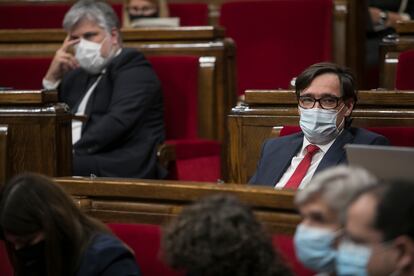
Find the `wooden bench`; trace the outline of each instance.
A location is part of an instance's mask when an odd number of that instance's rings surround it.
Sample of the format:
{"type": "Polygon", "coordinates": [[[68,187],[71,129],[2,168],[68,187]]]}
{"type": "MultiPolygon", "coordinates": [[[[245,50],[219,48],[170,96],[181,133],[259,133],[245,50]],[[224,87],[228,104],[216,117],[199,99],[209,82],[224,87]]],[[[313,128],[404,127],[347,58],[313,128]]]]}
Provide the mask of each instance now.
{"type": "MultiPolygon", "coordinates": [[[[256,91],[246,91],[246,104],[234,108],[228,118],[228,141],[227,170],[229,174],[226,180],[232,183],[247,183],[255,171],[260,154],[261,146],[265,139],[276,136],[278,136],[278,130],[285,125],[298,125],[299,117],[297,109],[297,100],[294,91],[278,91],[280,90],[256,91]]],[[[362,127],[389,126],[414,126],[414,92],[376,91],[360,91],[359,98],[356,108],[353,112],[353,126],[362,127]]]]}
{"type": "Polygon", "coordinates": [[[407,22],[399,22],[396,27],[397,35],[385,38],[380,45],[380,87],[386,89],[391,90],[395,89],[395,80],[399,54],[404,51],[414,49],[414,21],[409,21],[407,22]]]}
{"type": "MultiPolygon", "coordinates": [[[[209,82],[200,87],[200,112],[205,112],[199,117],[203,126],[201,135],[206,138],[224,141],[226,116],[235,102],[235,56],[234,43],[229,39],[224,38],[224,31],[219,28],[206,26],[204,27],[187,27],[156,29],[126,29],[122,31],[125,47],[137,48],[147,56],[174,55],[194,55],[199,56],[203,75],[211,76],[213,83],[209,82]]],[[[38,30],[0,30],[0,58],[20,57],[52,57],[61,44],[66,35],[62,29],[40,29],[38,30]]]]}
{"type": "Polygon", "coordinates": [[[300,218],[295,209],[293,202],[294,192],[290,191],[277,191],[271,188],[240,185],[223,184],[158,180],[113,179],[64,177],[55,179],[66,191],[74,197],[78,205],[87,213],[106,222],[124,222],[131,223],[164,224],[177,215],[184,206],[202,197],[216,193],[229,193],[234,194],[247,204],[251,206],[259,218],[267,227],[271,233],[281,233],[292,234],[300,218]]]}
{"type": "Polygon", "coordinates": [[[64,105],[57,103],[57,92],[35,91],[1,91],[0,97],[0,185],[6,180],[16,174],[26,171],[31,171],[45,174],[51,176],[67,176],[72,174],[72,156],[71,125],[71,115],[64,105]]]}

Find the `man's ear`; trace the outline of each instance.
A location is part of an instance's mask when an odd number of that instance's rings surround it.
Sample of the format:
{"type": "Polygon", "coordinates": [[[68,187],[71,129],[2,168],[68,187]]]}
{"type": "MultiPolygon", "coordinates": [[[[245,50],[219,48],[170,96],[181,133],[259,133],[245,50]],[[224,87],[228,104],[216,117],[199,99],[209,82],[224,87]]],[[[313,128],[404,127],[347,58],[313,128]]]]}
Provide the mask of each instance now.
{"type": "Polygon", "coordinates": [[[410,270],[414,264],[414,241],[409,237],[405,235],[398,237],[392,242],[398,251],[396,266],[397,271],[403,271],[410,270]]]}
{"type": "Polygon", "coordinates": [[[116,28],[112,28],[111,33],[111,43],[114,45],[118,45],[119,41],[119,33],[117,29],[116,28]]]}
{"type": "Polygon", "coordinates": [[[355,103],[353,99],[349,99],[344,102],[344,103],[347,109],[347,110],[344,115],[345,117],[349,117],[350,116],[352,112],[354,107],[354,103],[355,103]]]}

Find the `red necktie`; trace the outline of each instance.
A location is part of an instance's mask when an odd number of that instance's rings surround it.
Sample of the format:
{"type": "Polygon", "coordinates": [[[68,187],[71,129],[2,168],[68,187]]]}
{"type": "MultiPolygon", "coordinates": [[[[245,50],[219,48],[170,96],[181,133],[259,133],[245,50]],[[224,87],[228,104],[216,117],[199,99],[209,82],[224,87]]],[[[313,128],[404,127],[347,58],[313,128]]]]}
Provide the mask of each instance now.
{"type": "Polygon", "coordinates": [[[305,176],[311,164],[312,159],[315,153],[316,153],[320,150],[318,146],[310,144],[305,148],[307,152],[303,159],[302,160],[299,164],[294,172],[286,184],[284,188],[291,189],[297,189],[305,176]]]}

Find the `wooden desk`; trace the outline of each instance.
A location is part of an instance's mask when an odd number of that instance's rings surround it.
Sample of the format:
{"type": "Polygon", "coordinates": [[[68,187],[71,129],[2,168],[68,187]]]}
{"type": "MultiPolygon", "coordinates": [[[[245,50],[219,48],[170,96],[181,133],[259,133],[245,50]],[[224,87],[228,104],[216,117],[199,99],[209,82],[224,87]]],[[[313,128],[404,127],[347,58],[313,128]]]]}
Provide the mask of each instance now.
{"type": "Polygon", "coordinates": [[[277,191],[271,188],[240,185],[188,182],[153,180],[113,179],[97,178],[93,179],[87,178],[55,178],[56,182],[75,198],[77,203],[86,213],[106,222],[124,222],[158,224],[164,224],[179,213],[184,206],[202,197],[217,193],[230,193],[235,195],[242,201],[251,206],[258,217],[267,227],[271,233],[285,233],[292,234],[300,219],[293,204],[294,191],[277,191]]]}
{"type": "MultiPolygon", "coordinates": [[[[199,56],[203,69],[201,74],[212,76],[213,83],[207,83],[200,87],[199,109],[200,113],[200,125],[204,126],[199,133],[202,138],[214,139],[224,141],[226,125],[226,116],[235,104],[236,93],[235,86],[235,50],[233,41],[224,37],[224,32],[221,28],[207,26],[203,27],[188,27],[153,29],[123,29],[122,34],[125,47],[137,48],[146,55],[192,55],[199,56]]],[[[60,46],[66,35],[62,29],[40,29],[38,30],[0,30],[0,57],[31,57],[36,56],[51,57],[60,46]]]]}
{"type": "Polygon", "coordinates": [[[71,128],[71,115],[68,111],[66,105],[57,103],[57,92],[35,91],[0,91],[0,123],[2,127],[0,130],[0,157],[5,160],[0,161],[1,166],[0,170],[0,179],[5,180],[16,174],[26,171],[36,172],[52,176],[67,176],[72,174],[72,151],[71,128]]]}
{"type": "MultiPolygon", "coordinates": [[[[255,171],[257,163],[264,140],[273,136],[278,136],[278,130],[285,125],[298,125],[299,121],[299,117],[297,109],[297,101],[294,91],[252,91],[246,91],[246,105],[233,108],[232,112],[228,117],[228,123],[229,127],[228,132],[228,155],[227,159],[229,178],[226,180],[231,183],[247,183],[255,171]]],[[[352,114],[353,120],[353,126],[363,127],[384,126],[414,126],[414,92],[376,91],[360,91],[358,104],[352,114]]]]}

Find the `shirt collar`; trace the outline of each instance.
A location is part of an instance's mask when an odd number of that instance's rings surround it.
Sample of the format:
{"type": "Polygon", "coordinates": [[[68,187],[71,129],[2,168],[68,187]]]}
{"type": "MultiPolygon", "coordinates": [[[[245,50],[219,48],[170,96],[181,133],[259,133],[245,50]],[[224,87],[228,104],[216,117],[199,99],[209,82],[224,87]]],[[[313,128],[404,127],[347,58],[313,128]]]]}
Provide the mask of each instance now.
{"type": "MultiPolygon", "coordinates": [[[[325,154],[329,149],[335,141],[339,135],[337,137],[328,143],[323,145],[318,144],[314,144],[316,145],[321,149],[319,150],[325,154]]],[[[306,154],[305,150],[306,146],[311,145],[309,144],[313,144],[312,143],[308,141],[306,137],[304,135],[302,147],[300,153],[301,155],[305,155],[306,154]]]]}

